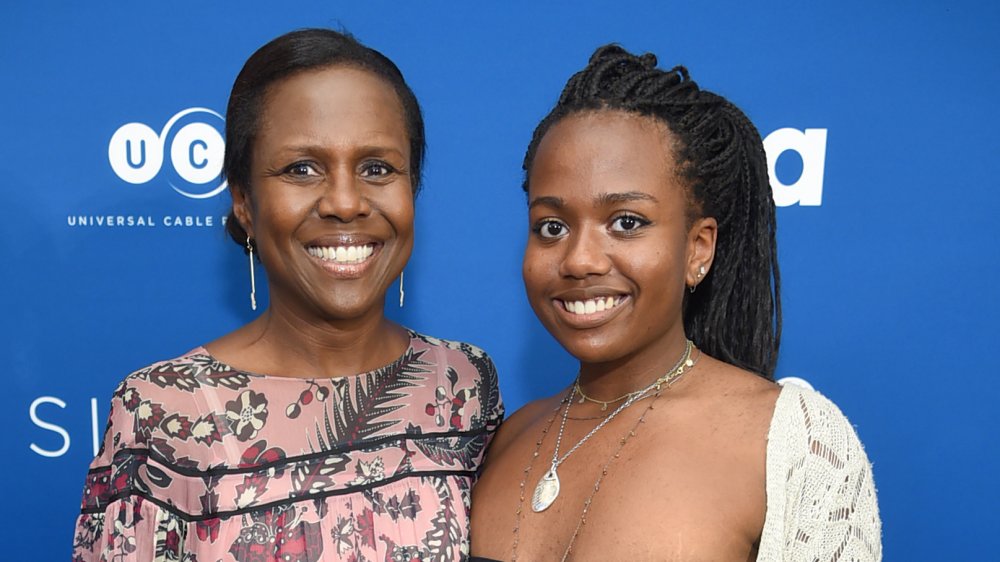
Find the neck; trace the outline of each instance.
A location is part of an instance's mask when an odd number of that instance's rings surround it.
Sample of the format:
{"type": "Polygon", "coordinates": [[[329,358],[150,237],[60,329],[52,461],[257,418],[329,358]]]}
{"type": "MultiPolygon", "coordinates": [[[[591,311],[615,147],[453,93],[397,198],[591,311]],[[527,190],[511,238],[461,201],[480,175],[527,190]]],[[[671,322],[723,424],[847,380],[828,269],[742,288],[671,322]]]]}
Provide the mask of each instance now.
{"type": "Polygon", "coordinates": [[[357,318],[341,319],[329,319],[303,314],[292,307],[282,306],[281,302],[272,301],[268,309],[254,322],[256,337],[251,345],[259,351],[259,360],[270,367],[269,373],[306,377],[347,376],[372,370],[392,362],[403,352],[408,341],[403,328],[384,317],[381,306],[357,318]]]}
{"type": "Polygon", "coordinates": [[[614,400],[648,386],[671,371],[685,353],[687,339],[682,333],[678,336],[672,337],[663,342],[638,351],[630,355],[602,363],[580,363],[579,385],[588,397],[597,400],[614,400]]]}

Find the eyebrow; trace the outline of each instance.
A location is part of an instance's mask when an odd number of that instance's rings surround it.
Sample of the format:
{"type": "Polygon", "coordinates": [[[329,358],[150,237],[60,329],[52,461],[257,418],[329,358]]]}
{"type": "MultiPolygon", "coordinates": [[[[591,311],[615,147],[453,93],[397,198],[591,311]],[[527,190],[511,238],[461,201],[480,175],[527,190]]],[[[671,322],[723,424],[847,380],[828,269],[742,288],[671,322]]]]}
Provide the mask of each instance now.
{"type": "MultiPolygon", "coordinates": [[[[401,158],[404,158],[404,154],[398,149],[393,147],[375,144],[356,146],[354,150],[356,153],[379,156],[388,155],[396,155],[401,158]]],[[[286,146],[282,150],[283,152],[296,153],[306,153],[327,152],[327,147],[322,144],[316,143],[304,143],[286,146]]]]}
{"type": "MultiPolygon", "coordinates": [[[[604,193],[598,196],[595,201],[595,207],[613,205],[627,202],[640,201],[646,201],[658,204],[658,200],[653,196],[647,193],[635,191],[626,192],[604,193]]],[[[567,205],[563,198],[552,196],[542,196],[532,200],[529,204],[529,209],[533,208],[538,205],[545,205],[557,209],[562,209],[567,205]]]]}
{"type": "Polygon", "coordinates": [[[647,201],[658,204],[658,200],[653,196],[648,193],[633,191],[628,192],[606,193],[600,195],[597,199],[596,203],[598,206],[615,204],[627,202],[640,201],[647,201]]]}
{"type": "Polygon", "coordinates": [[[529,203],[529,209],[533,208],[538,205],[544,205],[558,209],[565,208],[565,201],[563,198],[551,196],[542,196],[534,199],[529,203]]]}

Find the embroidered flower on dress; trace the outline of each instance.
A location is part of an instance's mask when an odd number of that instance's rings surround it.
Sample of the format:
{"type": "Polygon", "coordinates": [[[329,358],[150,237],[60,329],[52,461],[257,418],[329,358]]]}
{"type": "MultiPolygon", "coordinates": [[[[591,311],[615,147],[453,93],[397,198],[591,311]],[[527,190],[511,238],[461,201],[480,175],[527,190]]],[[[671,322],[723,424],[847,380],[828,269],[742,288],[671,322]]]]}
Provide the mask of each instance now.
{"type": "Polygon", "coordinates": [[[248,390],[241,393],[236,399],[226,403],[226,420],[231,430],[240,441],[246,441],[255,437],[264,425],[268,416],[266,396],[261,394],[248,390]]]}

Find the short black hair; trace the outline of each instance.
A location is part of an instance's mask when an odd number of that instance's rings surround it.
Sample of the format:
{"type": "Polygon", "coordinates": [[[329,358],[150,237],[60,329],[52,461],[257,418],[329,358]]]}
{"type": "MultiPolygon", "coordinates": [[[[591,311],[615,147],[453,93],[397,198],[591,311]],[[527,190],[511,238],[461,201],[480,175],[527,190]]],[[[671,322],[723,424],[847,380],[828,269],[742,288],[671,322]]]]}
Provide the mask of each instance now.
{"type": "MultiPolygon", "coordinates": [[[[311,28],[293,31],[276,38],[257,50],[246,62],[235,80],[229,99],[226,115],[226,141],[223,172],[226,179],[234,189],[250,190],[250,175],[253,148],[260,123],[265,95],[272,85],[297,73],[339,65],[357,68],[368,71],[385,80],[392,86],[400,101],[404,114],[406,131],[410,144],[410,176],[414,197],[420,188],[422,167],[426,149],[424,125],[419,103],[397,66],[383,54],[362,44],[349,34],[327,29],[311,28]]],[[[246,245],[247,234],[231,209],[226,224],[227,231],[240,247],[246,245]]]]}
{"type": "Polygon", "coordinates": [[[676,140],[673,151],[679,174],[687,190],[689,220],[712,216],[718,221],[718,236],[713,267],[694,293],[685,295],[684,324],[688,337],[709,355],[773,380],[781,334],[780,279],[777,260],[775,208],[761,136],[747,116],[727,99],[698,87],[682,65],[666,70],[658,68],[654,54],[635,55],[612,43],[596,49],[587,66],[568,80],[554,109],[537,125],[524,159],[524,191],[529,189],[530,172],[539,143],[549,129],[565,117],[582,112],[612,110],[648,116],[667,126],[676,140]]]}

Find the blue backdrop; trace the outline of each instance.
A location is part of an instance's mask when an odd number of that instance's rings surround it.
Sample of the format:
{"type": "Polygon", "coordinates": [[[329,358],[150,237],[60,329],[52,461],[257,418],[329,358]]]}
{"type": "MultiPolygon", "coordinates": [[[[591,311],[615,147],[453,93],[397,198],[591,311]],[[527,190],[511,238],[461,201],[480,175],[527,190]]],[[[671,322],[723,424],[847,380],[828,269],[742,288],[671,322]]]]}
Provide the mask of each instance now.
{"type": "Polygon", "coordinates": [[[998,517],[998,339],[996,330],[1000,188],[1000,9],[995,2],[770,3],[576,2],[521,3],[325,2],[145,3],[3,4],[0,13],[0,187],[4,202],[0,233],[3,354],[7,381],[0,404],[4,434],[3,560],[66,560],[84,475],[104,422],[111,390],[125,374],[156,359],[173,357],[250,320],[244,255],[222,234],[228,196],[213,196],[225,100],[234,77],[251,51],[283,32],[306,26],[344,27],[398,62],[424,105],[430,147],[425,188],[417,203],[417,245],[406,273],[407,307],[386,306],[393,316],[418,331],[477,343],[493,354],[509,410],[569,383],[575,365],[536,322],[523,296],[519,263],[527,228],[519,165],[533,127],[551,106],[567,76],[584,65],[594,46],[611,41],[659,55],[662,65],[686,64],[698,82],[735,100],[759,126],[775,166],[786,323],[778,377],[800,376],[837,402],[857,427],[874,466],[882,510],[886,560],[973,560],[993,553],[998,517]],[[145,139],[147,151],[125,154],[145,139]]]}

